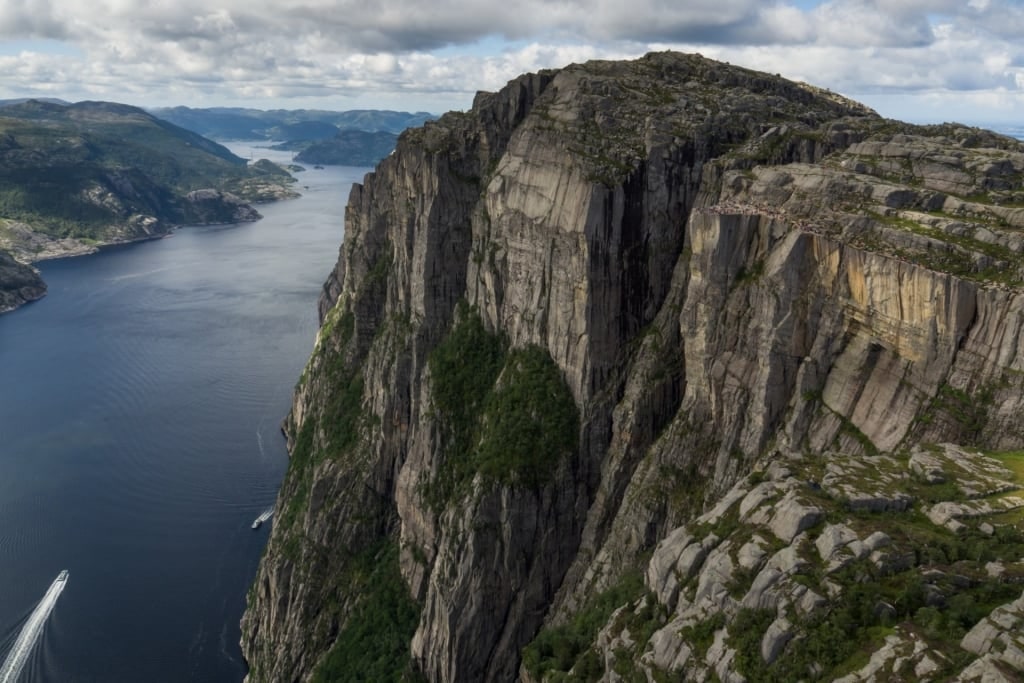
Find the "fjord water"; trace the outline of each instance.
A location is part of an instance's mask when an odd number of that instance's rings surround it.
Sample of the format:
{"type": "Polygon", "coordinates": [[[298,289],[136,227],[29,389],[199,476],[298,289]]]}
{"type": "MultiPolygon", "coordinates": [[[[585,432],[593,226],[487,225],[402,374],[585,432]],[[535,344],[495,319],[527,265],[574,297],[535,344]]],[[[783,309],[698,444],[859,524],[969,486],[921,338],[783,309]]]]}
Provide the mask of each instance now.
{"type": "MultiPolygon", "coordinates": [[[[287,462],[279,424],[289,409],[291,391],[311,350],[316,328],[316,301],[322,283],[335,261],[342,235],[342,213],[349,186],[368,169],[331,167],[298,173],[300,199],[259,206],[264,219],[252,224],[183,228],[167,239],[108,249],[96,255],[39,264],[50,293],[43,299],[0,319],[0,662],[59,571],[69,569],[69,580],[24,668],[23,681],[240,681],[246,672],[239,648],[239,621],[272,518],[254,531],[252,521],[272,504],[287,462]]],[[[286,162],[290,155],[258,149],[252,155],[286,162]]],[[[232,146],[248,158],[248,147],[232,146]]]]}

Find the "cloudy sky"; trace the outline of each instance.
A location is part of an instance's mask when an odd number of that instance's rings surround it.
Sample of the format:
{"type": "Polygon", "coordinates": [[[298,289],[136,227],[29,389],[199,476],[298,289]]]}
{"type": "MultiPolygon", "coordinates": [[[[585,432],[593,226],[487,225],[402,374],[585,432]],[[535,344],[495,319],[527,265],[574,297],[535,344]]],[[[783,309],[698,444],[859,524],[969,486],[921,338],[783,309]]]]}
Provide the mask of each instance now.
{"type": "Polygon", "coordinates": [[[234,106],[335,109],[384,108],[438,112],[469,107],[475,90],[494,90],[519,73],[595,58],[626,58],[668,48],[690,51],[826,87],[868,103],[884,115],[920,122],[952,120],[1024,125],[1024,0],[89,0],[1,0],[0,5],[0,98],[49,96],[70,100],[103,99],[145,106],[234,106]]]}

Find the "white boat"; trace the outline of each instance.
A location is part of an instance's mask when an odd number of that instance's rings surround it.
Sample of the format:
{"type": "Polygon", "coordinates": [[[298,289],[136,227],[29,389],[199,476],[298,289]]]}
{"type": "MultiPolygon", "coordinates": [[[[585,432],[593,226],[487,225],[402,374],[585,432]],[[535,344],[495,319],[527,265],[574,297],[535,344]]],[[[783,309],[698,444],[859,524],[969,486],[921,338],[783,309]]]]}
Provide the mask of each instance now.
{"type": "Polygon", "coordinates": [[[252,523],[252,529],[255,530],[261,526],[263,522],[267,520],[272,516],[273,512],[273,507],[270,507],[259,515],[252,523]]]}

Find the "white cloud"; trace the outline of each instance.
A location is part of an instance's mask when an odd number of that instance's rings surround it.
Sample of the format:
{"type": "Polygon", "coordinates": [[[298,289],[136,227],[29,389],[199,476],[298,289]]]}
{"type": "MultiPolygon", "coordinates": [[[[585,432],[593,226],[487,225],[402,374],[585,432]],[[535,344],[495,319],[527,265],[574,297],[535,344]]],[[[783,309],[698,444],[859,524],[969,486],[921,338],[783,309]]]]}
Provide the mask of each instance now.
{"type": "Polygon", "coordinates": [[[520,73],[595,58],[627,58],[665,47],[689,50],[814,83],[854,96],[930,98],[931,103],[955,103],[957,93],[972,93],[968,101],[1002,115],[1020,109],[1024,77],[1024,8],[1018,0],[829,0],[807,11],[788,0],[633,0],[527,0],[435,1],[391,0],[161,0],[12,0],[0,4],[0,40],[51,39],[36,49],[0,58],[0,97],[40,95],[125,101],[141,104],[237,104],[294,106],[386,106],[438,110],[467,107],[477,89],[496,89],[520,73]],[[52,40],[65,41],[76,49],[54,53],[52,40]]]}
{"type": "Polygon", "coordinates": [[[904,6],[910,3],[887,2],[883,4],[894,5],[884,12],[880,1],[870,0],[837,0],[818,7],[812,14],[817,31],[816,39],[819,44],[855,48],[865,46],[924,46],[935,40],[932,27],[927,17],[904,6]]]}

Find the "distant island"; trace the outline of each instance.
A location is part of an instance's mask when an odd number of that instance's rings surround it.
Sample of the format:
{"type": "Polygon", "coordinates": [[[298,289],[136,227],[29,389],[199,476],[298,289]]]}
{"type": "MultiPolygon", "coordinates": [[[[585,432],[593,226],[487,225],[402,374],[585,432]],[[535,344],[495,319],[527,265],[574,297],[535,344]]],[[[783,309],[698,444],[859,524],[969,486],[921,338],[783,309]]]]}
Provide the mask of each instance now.
{"type": "Polygon", "coordinates": [[[132,106],[106,102],[62,103],[58,101],[26,100],[0,106],[0,312],[44,295],[46,286],[29,264],[43,259],[91,253],[101,246],[163,236],[178,225],[239,222],[258,219],[260,215],[249,203],[298,196],[291,186],[296,180],[285,169],[264,159],[251,165],[221,145],[132,106]]]}
{"type": "Polygon", "coordinates": [[[427,112],[403,112],[384,110],[327,111],[323,110],[265,110],[236,108],[191,109],[186,106],[152,110],[153,114],[184,128],[216,140],[264,140],[277,142],[272,149],[298,152],[295,161],[314,164],[367,166],[374,165],[393,150],[399,133],[408,128],[418,126],[437,117],[427,112]]]}
{"type": "Polygon", "coordinates": [[[355,130],[342,130],[330,139],[305,143],[284,143],[274,147],[285,149],[300,149],[294,160],[304,163],[326,165],[374,166],[394,150],[398,135],[394,133],[384,131],[370,132],[355,130]]]}

